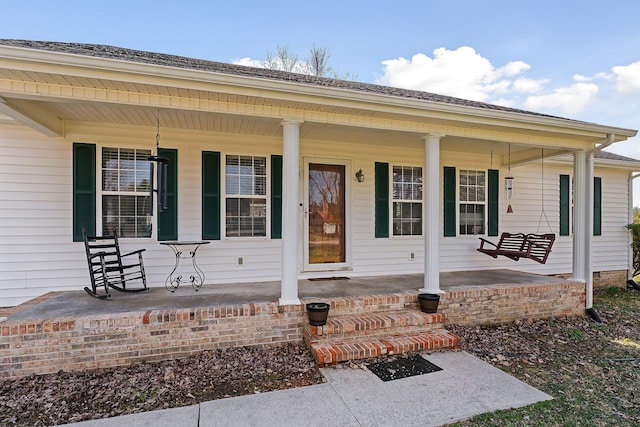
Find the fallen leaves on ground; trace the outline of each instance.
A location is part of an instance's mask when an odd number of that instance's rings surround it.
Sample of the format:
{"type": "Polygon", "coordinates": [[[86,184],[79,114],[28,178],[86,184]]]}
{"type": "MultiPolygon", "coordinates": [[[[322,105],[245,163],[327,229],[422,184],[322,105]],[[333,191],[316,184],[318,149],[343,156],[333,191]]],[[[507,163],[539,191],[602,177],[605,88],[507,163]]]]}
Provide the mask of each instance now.
{"type": "Polygon", "coordinates": [[[301,343],[257,347],[239,347],[205,351],[195,356],[158,362],[137,364],[129,367],[91,370],[79,372],[61,372],[44,375],[32,375],[21,379],[0,381],[0,426],[48,426],[160,409],[190,405],[209,400],[309,385],[323,382],[322,377],[306,347],[301,343]]]}

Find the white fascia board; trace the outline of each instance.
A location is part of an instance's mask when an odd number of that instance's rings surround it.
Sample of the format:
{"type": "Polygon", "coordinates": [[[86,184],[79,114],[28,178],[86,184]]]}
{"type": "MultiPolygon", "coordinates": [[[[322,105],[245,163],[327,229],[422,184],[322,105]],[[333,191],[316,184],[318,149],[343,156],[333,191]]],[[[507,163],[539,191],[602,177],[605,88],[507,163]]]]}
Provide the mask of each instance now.
{"type": "Polygon", "coordinates": [[[624,161],[620,160],[604,159],[594,158],[594,162],[595,166],[605,166],[608,168],[622,169],[632,171],[640,171],[640,161],[624,161]]]}
{"type": "MultiPolygon", "coordinates": [[[[599,167],[606,167],[612,169],[619,169],[631,171],[640,171],[640,160],[633,160],[629,161],[621,160],[606,159],[594,157],[594,166],[599,167]]],[[[560,164],[564,165],[573,163],[573,155],[564,155],[548,159],[545,159],[545,163],[552,164],[560,164]]]]}

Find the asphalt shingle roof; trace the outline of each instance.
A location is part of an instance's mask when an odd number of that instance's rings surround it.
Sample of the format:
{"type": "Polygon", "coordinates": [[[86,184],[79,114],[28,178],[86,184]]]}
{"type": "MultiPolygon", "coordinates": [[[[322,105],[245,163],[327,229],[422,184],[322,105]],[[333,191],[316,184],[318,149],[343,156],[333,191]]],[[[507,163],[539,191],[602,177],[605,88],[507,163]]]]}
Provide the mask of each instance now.
{"type": "Polygon", "coordinates": [[[426,92],[392,87],[367,83],[301,74],[263,68],[259,68],[159,53],[149,52],[105,45],[59,42],[6,39],[0,39],[0,45],[93,57],[180,68],[274,80],[310,85],[353,90],[368,93],[422,100],[438,103],[479,108],[489,110],[509,112],[534,116],[554,118],[578,123],[578,121],[560,117],[480,102],[426,92]]]}
{"type": "Polygon", "coordinates": [[[601,150],[600,151],[596,151],[594,157],[597,158],[601,159],[618,161],[633,162],[640,162],[640,160],[620,155],[605,151],[601,150]]]}

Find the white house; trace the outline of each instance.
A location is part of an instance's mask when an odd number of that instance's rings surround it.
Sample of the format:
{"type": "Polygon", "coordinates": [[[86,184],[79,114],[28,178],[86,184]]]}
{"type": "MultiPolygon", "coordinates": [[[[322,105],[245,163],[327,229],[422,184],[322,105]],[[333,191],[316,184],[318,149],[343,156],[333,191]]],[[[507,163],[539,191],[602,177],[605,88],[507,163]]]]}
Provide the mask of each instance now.
{"type": "Polygon", "coordinates": [[[282,281],[280,304],[298,302],[298,279],[333,276],[370,276],[424,272],[424,291],[439,292],[439,272],[506,268],[550,275],[562,275],[586,282],[588,302],[594,276],[624,283],[631,265],[630,236],[624,225],[630,223],[632,173],[640,169],[640,162],[600,150],[636,135],[635,131],[416,91],[253,68],[107,46],[0,39],[0,306],[12,306],[53,290],[78,290],[87,285],[88,275],[81,228],[100,235],[118,228],[123,246],[145,249],[145,265],[150,286],[163,286],[174,255],[160,240],[209,240],[197,253],[207,284],[282,281]],[[504,232],[552,233],[557,237],[547,263],[490,257],[478,252],[479,236],[494,241],[504,232]],[[168,157],[167,210],[150,214],[150,154],[168,157]],[[504,177],[514,177],[513,195],[506,199],[504,177]]]}

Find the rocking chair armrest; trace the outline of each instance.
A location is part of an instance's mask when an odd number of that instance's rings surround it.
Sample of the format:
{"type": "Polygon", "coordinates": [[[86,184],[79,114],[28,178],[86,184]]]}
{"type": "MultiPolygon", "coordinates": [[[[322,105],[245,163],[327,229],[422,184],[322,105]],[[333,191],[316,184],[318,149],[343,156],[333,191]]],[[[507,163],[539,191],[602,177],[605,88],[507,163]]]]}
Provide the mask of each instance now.
{"type": "Polygon", "coordinates": [[[139,255],[147,249],[137,249],[139,250],[132,251],[128,253],[120,255],[122,256],[120,257],[124,257],[137,254],[139,255]]]}
{"type": "Polygon", "coordinates": [[[498,246],[492,242],[481,237],[479,237],[479,239],[481,242],[480,249],[483,249],[484,247],[484,243],[488,243],[489,244],[495,248],[498,249],[498,246]]]}

